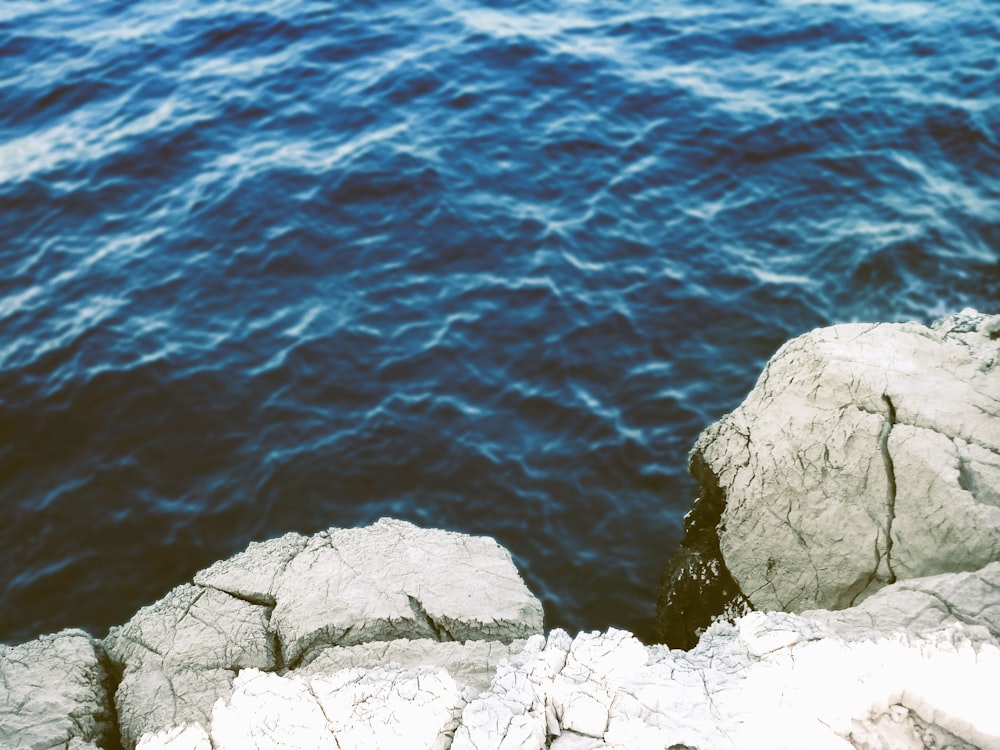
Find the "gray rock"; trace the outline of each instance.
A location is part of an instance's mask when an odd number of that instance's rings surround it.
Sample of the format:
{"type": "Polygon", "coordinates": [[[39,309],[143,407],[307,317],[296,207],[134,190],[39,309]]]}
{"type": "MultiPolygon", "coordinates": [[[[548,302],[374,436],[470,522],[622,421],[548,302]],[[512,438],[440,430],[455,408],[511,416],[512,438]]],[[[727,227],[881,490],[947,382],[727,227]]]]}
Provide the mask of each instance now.
{"type": "Polygon", "coordinates": [[[276,586],[278,578],[295,556],[305,548],[308,538],[292,532],[281,537],[261,542],[252,542],[246,550],[232,557],[214,564],[208,568],[197,573],[194,578],[195,584],[220,590],[238,598],[272,607],[276,604],[276,586]]]}
{"type": "Polygon", "coordinates": [[[110,698],[106,690],[107,676],[94,640],[82,630],[65,630],[16,646],[0,646],[0,747],[11,750],[65,747],[82,750],[113,742],[116,732],[110,698]]]}
{"type": "Polygon", "coordinates": [[[841,325],[817,330],[786,343],[768,364],[754,389],[736,410],[704,431],[692,451],[692,461],[705,465],[726,498],[719,528],[720,550],[733,577],[756,608],[795,611],[813,608],[844,608],[860,602],[890,582],[939,573],[974,570],[1000,558],[1000,506],[996,481],[1000,472],[1000,341],[995,337],[996,320],[966,310],[929,328],[916,324],[841,325]]]}
{"type": "Polygon", "coordinates": [[[172,590],[161,600],[138,611],[125,625],[113,628],[102,643],[112,662],[122,672],[115,698],[123,747],[131,748],[142,734],[189,722],[207,721],[216,700],[230,696],[232,681],[239,669],[250,667],[272,670],[278,667],[278,649],[268,626],[270,609],[212,588],[186,584],[172,590]]]}
{"type": "Polygon", "coordinates": [[[825,623],[842,638],[854,641],[876,638],[894,638],[900,635],[925,637],[961,624],[963,638],[976,642],[1000,641],[1000,562],[994,562],[977,571],[933,576],[898,582],[879,591],[855,607],[838,611],[819,610],[803,612],[803,616],[825,623]]]}
{"type": "Polygon", "coordinates": [[[312,674],[333,651],[338,656],[327,665],[337,668],[346,653],[361,654],[361,647],[326,650],[305,669],[281,676],[245,670],[236,681],[232,697],[216,704],[208,731],[188,730],[184,742],[177,731],[144,738],[141,750],[208,750],[207,737],[215,748],[274,747],[412,747],[460,750],[633,750],[637,748],[854,747],[902,750],[938,747],[1000,749],[1000,720],[994,704],[1000,689],[1000,641],[994,633],[1000,602],[1000,562],[976,572],[941,575],[892,584],[852,609],[797,614],[752,612],[731,624],[715,623],[690,652],[645,646],[624,630],[571,635],[559,630],[529,638],[521,651],[499,664],[489,689],[471,699],[442,669],[428,665],[358,667],[312,674]]]}
{"type": "MultiPolygon", "coordinates": [[[[342,670],[333,675],[305,677],[293,673],[283,677],[247,669],[235,680],[233,698],[216,706],[212,715],[211,742],[215,750],[244,750],[248,748],[373,748],[411,748],[415,750],[447,750],[465,702],[458,684],[443,670],[432,668],[409,669],[378,667],[372,670],[354,669],[342,670]]],[[[143,747],[172,747],[165,744],[148,744],[143,747]]]]}
{"type": "MultiPolygon", "coordinates": [[[[446,750],[541,750],[545,747],[586,750],[633,750],[637,748],[842,747],[916,749],[928,746],[1000,748],[1000,719],[994,707],[1000,691],[1000,561],[976,571],[932,576],[892,583],[851,609],[802,613],[756,612],[709,627],[691,652],[646,646],[622,630],[571,635],[559,630],[509,646],[489,641],[441,642],[434,640],[379,642],[317,649],[308,665],[280,674],[245,668],[211,710],[181,727],[163,727],[138,739],[141,750],[200,750],[253,747],[415,747],[446,750]],[[452,674],[469,667],[477,680],[493,671],[489,685],[477,693],[452,674]]],[[[156,674],[148,661],[141,681],[123,683],[121,689],[158,705],[162,695],[179,696],[177,677],[156,674]]],[[[169,710],[150,724],[169,722],[169,710]]],[[[273,588],[279,605],[282,587],[273,588]]]]}
{"type": "Polygon", "coordinates": [[[213,707],[220,698],[226,700],[231,696],[235,672],[223,669],[203,669],[183,668],[165,671],[160,669],[148,668],[125,671],[115,696],[123,747],[133,747],[143,735],[170,727],[193,723],[209,726],[213,707]]]}
{"type": "Polygon", "coordinates": [[[333,529],[316,535],[281,569],[272,586],[276,603],[270,623],[280,639],[286,665],[291,669],[306,663],[325,647],[332,645],[348,646],[367,642],[427,638],[440,641],[493,640],[507,643],[541,631],[542,607],[523,583],[508,552],[491,538],[420,528],[400,520],[383,519],[369,527],[354,529],[333,529]]]}
{"type": "Polygon", "coordinates": [[[367,528],[331,529],[309,538],[294,534],[251,545],[243,552],[197,573],[192,584],[180,585],[155,604],[142,608],[127,624],[112,629],[103,644],[122,677],[115,697],[124,745],[132,748],[140,737],[186,723],[208,726],[215,701],[231,697],[233,678],[247,667],[274,673],[305,666],[319,655],[328,669],[381,666],[379,659],[416,666],[446,666],[463,685],[478,689],[488,686],[497,662],[510,653],[509,643],[541,630],[542,606],[523,584],[508,553],[492,539],[419,528],[406,522],[385,519],[367,528]],[[414,646],[398,639],[428,639],[414,646]]]}
{"type": "Polygon", "coordinates": [[[148,667],[164,669],[215,668],[235,670],[247,667],[274,669],[277,665],[274,641],[268,630],[269,608],[238,599],[219,590],[186,584],[173,589],[162,599],[138,611],[125,625],[112,628],[102,643],[112,661],[125,669],[138,669],[148,667]]]}

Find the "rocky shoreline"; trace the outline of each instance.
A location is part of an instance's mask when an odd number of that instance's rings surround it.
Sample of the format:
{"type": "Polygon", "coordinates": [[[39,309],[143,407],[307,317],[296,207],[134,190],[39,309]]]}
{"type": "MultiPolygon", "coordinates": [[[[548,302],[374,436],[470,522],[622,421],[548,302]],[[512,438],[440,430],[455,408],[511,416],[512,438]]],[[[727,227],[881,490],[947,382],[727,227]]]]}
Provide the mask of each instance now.
{"type": "Polygon", "coordinates": [[[541,605],[523,583],[508,552],[491,539],[429,529],[390,519],[359,529],[331,529],[308,538],[294,533],[262,543],[200,572],[100,640],[73,629],[0,650],[0,748],[218,750],[233,748],[453,748],[457,750],[792,747],[867,748],[1000,747],[1000,530],[1000,318],[967,310],[926,327],[915,324],[842,325],[814,331],[789,342],[777,352],[742,405],[703,432],[691,453],[691,469],[703,489],[686,521],[686,538],[665,570],[656,621],[665,645],[644,645],[624,630],[574,634],[543,630],[541,605]]]}

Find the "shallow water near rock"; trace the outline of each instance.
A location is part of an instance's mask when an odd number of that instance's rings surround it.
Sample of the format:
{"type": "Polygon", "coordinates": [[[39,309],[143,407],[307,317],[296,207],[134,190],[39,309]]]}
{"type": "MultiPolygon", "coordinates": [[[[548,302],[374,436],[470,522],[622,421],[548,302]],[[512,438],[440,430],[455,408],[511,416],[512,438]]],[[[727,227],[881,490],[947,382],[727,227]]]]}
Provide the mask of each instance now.
{"type": "Polygon", "coordinates": [[[213,561],[280,533],[365,524],[385,515],[499,539],[545,606],[547,627],[649,630],[660,568],[675,545],[696,487],[685,471],[686,454],[701,429],[738,403],[781,342],[816,326],[851,320],[928,320],[968,305],[995,312],[1000,294],[1000,10],[991,4],[650,2],[640,10],[594,2],[249,2],[6,2],[0,10],[0,538],[0,641],[17,642],[71,625],[102,633],[213,561]]]}

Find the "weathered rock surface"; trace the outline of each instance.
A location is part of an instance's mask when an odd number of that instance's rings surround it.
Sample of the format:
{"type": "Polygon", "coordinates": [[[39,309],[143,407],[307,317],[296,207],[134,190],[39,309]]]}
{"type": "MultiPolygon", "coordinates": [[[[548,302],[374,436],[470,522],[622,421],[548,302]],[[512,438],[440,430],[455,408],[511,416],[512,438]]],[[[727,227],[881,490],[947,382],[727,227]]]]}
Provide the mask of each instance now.
{"type": "Polygon", "coordinates": [[[942,632],[954,624],[960,624],[965,637],[974,642],[1000,641],[1000,562],[994,562],[977,571],[933,576],[899,582],[876,593],[857,606],[839,611],[820,610],[803,612],[805,617],[826,623],[845,639],[854,641],[904,637],[908,635],[942,632]]]}
{"type": "MultiPolygon", "coordinates": [[[[889,585],[850,609],[797,614],[752,612],[731,624],[715,623],[691,652],[645,646],[624,630],[570,635],[559,629],[515,645],[484,641],[444,642],[427,639],[326,647],[300,669],[267,671],[244,663],[269,657],[252,619],[230,601],[222,607],[234,629],[249,640],[241,647],[210,641],[206,654],[195,654],[192,615],[213,622],[204,606],[220,591],[208,589],[198,598],[185,586],[114,631],[107,643],[126,668],[118,693],[119,706],[131,707],[123,740],[143,750],[213,750],[281,748],[427,748],[435,750],[619,750],[639,748],[845,748],[1000,747],[1000,718],[994,702],[1000,691],[1000,561],[977,570],[912,579],[889,585]],[[178,667],[173,660],[179,655],[196,666],[178,667]],[[245,666],[226,669],[215,665],[242,662],[245,666]],[[163,623],[177,623],[172,638],[163,623]],[[138,716],[140,705],[155,721],[138,716]]],[[[20,738],[2,747],[61,747],[84,750],[114,743],[113,729],[93,730],[95,713],[80,713],[77,700],[94,706],[93,685],[102,678],[93,642],[79,630],[4,650],[4,680],[36,680],[17,673],[46,655],[58,663],[56,680],[75,673],[64,665],[81,661],[97,671],[89,679],[69,678],[70,691],[56,689],[55,713],[27,724],[51,732],[40,740],[20,738]],[[87,734],[67,734],[69,724],[91,726],[87,734]]]]}
{"type": "Polygon", "coordinates": [[[947,572],[974,570],[1000,558],[1000,341],[997,337],[1000,319],[967,311],[941,320],[932,329],[916,324],[841,325],[814,331],[785,344],[769,362],[749,397],[733,412],[704,431],[692,451],[692,467],[707,472],[702,485],[716,485],[725,505],[718,528],[720,550],[729,572],[755,608],[791,611],[852,606],[893,581],[947,572]]]}
{"type": "Polygon", "coordinates": [[[114,695],[123,747],[133,747],[142,735],[164,728],[192,722],[209,724],[213,706],[220,699],[228,699],[232,693],[232,684],[237,672],[221,668],[205,668],[199,669],[179,667],[174,669],[130,669],[125,671],[114,695]]]}
{"type": "Polygon", "coordinates": [[[542,613],[538,600],[528,591],[517,572],[509,553],[492,539],[419,528],[403,521],[385,519],[363,529],[333,529],[310,538],[304,548],[289,562],[276,581],[272,627],[278,635],[289,668],[309,661],[312,655],[328,645],[346,645],[403,638],[428,638],[440,641],[494,640],[506,643],[541,631],[542,613]]]}
{"type": "Polygon", "coordinates": [[[451,748],[455,750],[592,750],[682,747],[713,748],[894,748],[952,747],[1000,748],[1000,716],[994,706],[1000,690],[1000,562],[975,573],[947,574],[890,585],[855,608],[799,614],[753,612],[733,624],[715,623],[691,652],[644,646],[627,632],[585,633],[572,637],[560,630],[530,638],[521,651],[498,668],[489,690],[473,696],[438,667],[349,668],[327,675],[275,675],[247,669],[236,681],[231,700],[217,702],[207,731],[197,727],[143,739],[141,750],[203,750],[229,748],[451,748]]]}
{"type": "Polygon", "coordinates": [[[112,629],[102,643],[114,663],[134,669],[143,667],[212,668],[235,669],[250,667],[273,669],[276,665],[275,643],[268,633],[268,616],[265,608],[204,587],[185,584],[172,590],[161,600],[138,611],[127,624],[112,629]]]}
{"type": "Polygon", "coordinates": [[[384,519],[367,528],[331,529],[309,538],[294,534],[250,545],[246,551],[197,573],[193,583],[177,587],[156,603],[142,609],[126,624],[112,629],[103,644],[121,678],[115,697],[123,745],[131,748],[143,734],[187,723],[208,724],[216,701],[233,697],[233,678],[243,669],[279,672],[304,667],[319,656],[332,672],[347,666],[379,666],[378,654],[402,664],[448,666],[464,686],[487,687],[498,659],[510,654],[509,644],[541,631],[542,606],[524,585],[508,553],[492,539],[419,528],[403,521],[384,519]],[[426,643],[414,646],[401,639],[426,639],[426,643]]]}
{"type": "Polygon", "coordinates": [[[268,609],[213,589],[187,584],[171,590],[163,599],[138,611],[127,624],[111,629],[103,644],[110,659],[122,676],[115,697],[122,743],[131,748],[144,733],[190,721],[206,720],[217,698],[229,696],[232,679],[240,668],[276,669],[278,663],[275,641],[268,629],[268,609]]]}
{"type": "Polygon", "coordinates": [[[294,670],[297,675],[331,674],[345,668],[372,668],[391,665],[405,668],[437,667],[445,670],[461,685],[476,692],[488,689],[499,664],[521,652],[526,641],[522,639],[507,644],[496,641],[439,642],[427,639],[402,639],[388,642],[376,642],[346,647],[335,646],[326,648],[306,666],[294,670]]]}
{"type": "Polygon", "coordinates": [[[197,723],[180,725],[144,735],[136,746],[136,750],[213,750],[209,736],[202,724],[197,723]]]}
{"type": "Polygon", "coordinates": [[[117,732],[107,688],[107,676],[94,640],[82,630],[65,630],[13,647],[0,645],[0,748],[11,750],[46,748],[73,748],[79,750],[113,742],[117,732]]]}
{"type": "Polygon", "coordinates": [[[507,551],[491,539],[417,527],[401,520],[383,519],[369,527],[356,529],[331,529],[307,539],[293,534],[262,544],[252,545],[247,551],[197,574],[194,583],[272,607],[270,626],[281,645],[285,665],[291,669],[307,663],[318,652],[331,645],[347,646],[376,641],[428,638],[439,641],[491,640],[507,643],[540,631],[543,618],[539,601],[526,589],[507,551]]]}

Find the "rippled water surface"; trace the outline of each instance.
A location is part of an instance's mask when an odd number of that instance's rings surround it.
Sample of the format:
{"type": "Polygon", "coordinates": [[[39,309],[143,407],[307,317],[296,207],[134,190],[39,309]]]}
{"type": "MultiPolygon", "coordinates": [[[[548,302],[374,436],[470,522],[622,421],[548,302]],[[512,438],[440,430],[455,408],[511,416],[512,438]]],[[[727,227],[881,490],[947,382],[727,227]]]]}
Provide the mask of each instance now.
{"type": "Polygon", "coordinates": [[[510,549],[553,626],[595,629],[617,624],[648,636],[659,569],[675,545],[696,487],[685,472],[686,453],[700,430],[739,402],[779,343],[815,326],[850,320],[922,320],[969,305],[988,311],[1000,308],[1000,5],[994,2],[647,2],[640,5],[579,0],[509,3],[454,0],[391,2],[5,0],[0,15],[0,640],[15,642],[71,625],[102,633],[212,561],[279,533],[368,523],[384,515],[495,537],[510,549]]]}

